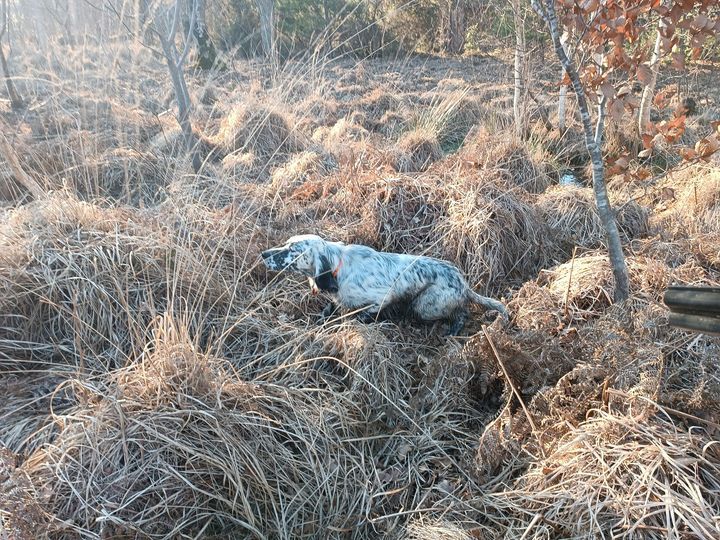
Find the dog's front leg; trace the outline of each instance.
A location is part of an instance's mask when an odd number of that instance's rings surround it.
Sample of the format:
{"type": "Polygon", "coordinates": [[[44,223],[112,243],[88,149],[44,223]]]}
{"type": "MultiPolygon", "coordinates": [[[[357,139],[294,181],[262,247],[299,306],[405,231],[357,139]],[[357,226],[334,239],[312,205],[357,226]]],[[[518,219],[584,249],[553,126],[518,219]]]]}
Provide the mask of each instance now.
{"type": "Polygon", "coordinates": [[[323,309],[320,315],[319,319],[318,324],[321,324],[336,314],[338,310],[338,306],[332,301],[329,301],[323,309]]]}

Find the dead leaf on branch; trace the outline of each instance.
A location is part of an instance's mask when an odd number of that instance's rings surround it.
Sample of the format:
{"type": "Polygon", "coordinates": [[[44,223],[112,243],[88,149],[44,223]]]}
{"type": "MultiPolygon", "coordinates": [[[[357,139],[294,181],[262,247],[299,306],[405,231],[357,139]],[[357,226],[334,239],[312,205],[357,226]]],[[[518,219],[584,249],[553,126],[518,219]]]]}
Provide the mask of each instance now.
{"type": "Polygon", "coordinates": [[[639,64],[636,71],[636,76],[639,82],[645,86],[649,85],[652,81],[653,75],[653,71],[648,65],[644,64],[639,64]]]}

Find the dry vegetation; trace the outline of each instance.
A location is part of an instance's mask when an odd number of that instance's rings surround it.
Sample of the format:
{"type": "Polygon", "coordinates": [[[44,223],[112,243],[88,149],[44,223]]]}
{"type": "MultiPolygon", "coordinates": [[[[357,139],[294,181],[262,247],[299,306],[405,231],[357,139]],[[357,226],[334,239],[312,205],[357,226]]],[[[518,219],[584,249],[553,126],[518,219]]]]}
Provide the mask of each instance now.
{"type": "MultiPolygon", "coordinates": [[[[635,185],[614,181],[612,195],[627,251],[633,297],[625,306],[611,306],[612,276],[603,247],[604,238],[589,187],[557,186],[562,169],[582,170],[581,146],[535,126],[530,141],[515,140],[507,120],[510,68],[493,58],[338,61],[319,66],[291,62],[272,77],[259,65],[243,61],[235,74],[195,74],[190,78],[196,136],[206,162],[194,175],[181,146],[163,65],[141,48],[116,55],[109,49],[86,46],[16,58],[28,77],[18,86],[38,106],[16,113],[2,100],[0,115],[11,153],[0,158],[0,538],[130,538],[134,537],[499,539],[504,538],[720,538],[720,339],[670,329],[661,296],[668,283],[720,285],[720,169],[716,162],[672,171],[635,185]],[[486,324],[478,312],[460,339],[441,339],[429,328],[341,319],[315,324],[322,304],[299,278],[270,275],[258,263],[258,251],[303,231],[396,251],[441,256],[459,265],[477,291],[504,297],[513,316],[510,325],[486,324]]],[[[707,121],[717,119],[717,90],[701,103],[707,121]]],[[[710,70],[696,93],[718,87],[719,73],[710,70]]]]}

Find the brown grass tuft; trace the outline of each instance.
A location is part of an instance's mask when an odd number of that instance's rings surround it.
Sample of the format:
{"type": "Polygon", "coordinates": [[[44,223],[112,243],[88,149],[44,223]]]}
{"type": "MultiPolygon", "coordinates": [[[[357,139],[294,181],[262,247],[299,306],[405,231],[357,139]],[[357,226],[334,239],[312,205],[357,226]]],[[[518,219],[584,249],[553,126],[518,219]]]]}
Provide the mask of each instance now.
{"type": "MultiPolygon", "coordinates": [[[[553,187],[538,197],[537,206],[548,224],[568,246],[576,246],[586,248],[596,248],[606,244],[605,230],[598,213],[592,189],[566,185],[553,187]]],[[[624,200],[617,197],[612,197],[618,227],[624,242],[649,234],[648,210],[632,200],[624,200]]]]}
{"type": "Polygon", "coordinates": [[[218,143],[223,147],[226,153],[238,152],[252,152],[257,155],[265,158],[269,158],[302,150],[305,144],[301,136],[292,129],[293,121],[287,114],[278,109],[268,108],[253,102],[239,105],[233,108],[223,120],[216,138],[218,143]]]}
{"type": "Polygon", "coordinates": [[[16,458],[6,450],[0,447],[0,530],[6,538],[21,539],[40,538],[48,532],[48,517],[39,501],[28,475],[17,467],[16,458]]]}
{"type": "Polygon", "coordinates": [[[221,258],[209,265],[208,260],[220,248],[209,243],[230,222],[230,216],[203,215],[201,224],[189,223],[188,212],[159,214],[153,218],[149,213],[129,208],[104,208],[86,203],[61,191],[10,213],[0,230],[0,311],[7,338],[1,342],[2,358],[15,358],[10,364],[31,367],[37,362],[66,363],[99,372],[126,363],[128,352],[144,341],[148,323],[155,315],[192,290],[191,304],[215,301],[218,308],[233,292],[218,284],[225,261],[221,258]],[[174,281],[167,280],[177,271],[174,281]]]}
{"type": "Polygon", "coordinates": [[[416,130],[403,134],[393,149],[396,170],[400,172],[420,172],[425,170],[433,163],[443,157],[443,153],[439,143],[437,137],[427,132],[416,130]]]}
{"type": "Polygon", "coordinates": [[[285,164],[272,172],[271,187],[272,191],[282,195],[286,195],[293,191],[299,186],[303,184],[309,180],[313,180],[326,175],[337,168],[337,164],[332,156],[313,151],[306,151],[296,155],[285,164]]]}
{"type": "Polygon", "coordinates": [[[482,170],[496,170],[508,184],[517,186],[531,193],[541,193],[551,185],[552,181],[547,165],[536,159],[528,149],[527,144],[516,140],[503,134],[494,135],[482,128],[478,128],[469,133],[459,153],[459,158],[465,165],[482,170]]]}
{"type": "Polygon", "coordinates": [[[687,534],[704,538],[718,537],[720,530],[716,517],[720,511],[720,454],[717,450],[717,442],[702,428],[693,430],[670,420],[661,412],[649,418],[615,411],[594,410],[590,418],[572,429],[558,441],[557,450],[533,461],[530,467],[509,490],[499,489],[489,497],[501,507],[515,510],[515,519],[508,524],[509,534],[514,535],[530,531],[537,536],[550,535],[562,523],[563,536],[577,538],[593,535],[610,535],[620,538],[636,538],[665,539],[668,535],[679,538],[687,534]],[[532,519],[536,515],[542,515],[543,519],[532,519]]]}
{"type": "Polygon", "coordinates": [[[524,196],[524,191],[510,188],[501,181],[490,179],[476,178],[455,186],[447,206],[447,218],[438,224],[437,231],[443,256],[456,262],[463,270],[472,286],[481,286],[488,291],[498,291],[513,283],[519,283],[535,275],[538,270],[551,264],[556,252],[555,241],[540,217],[524,196]]]}
{"type": "Polygon", "coordinates": [[[21,468],[32,480],[34,488],[47,495],[46,508],[58,524],[91,534],[141,534],[170,539],[177,531],[223,530],[229,534],[286,535],[299,538],[320,536],[330,528],[368,535],[395,530],[404,522],[403,509],[418,508],[431,519],[452,519],[475,512],[466,501],[447,513],[448,503],[474,483],[454,457],[468,451],[472,442],[460,429],[468,414],[463,389],[469,375],[465,363],[434,360],[438,351],[418,346],[417,337],[411,343],[387,338],[380,330],[353,324],[335,329],[320,342],[307,342],[307,335],[295,332],[282,348],[288,353],[309,347],[306,355],[278,356],[276,365],[232,367],[228,362],[199,351],[188,332],[166,315],[154,323],[153,338],[135,363],[112,374],[107,388],[84,386],[88,401],[70,411],[53,445],[33,454],[21,468]],[[113,507],[113,521],[102,520],[103,508],[113,507]],[[82,465],[97,457],[101,473],[82,465]],[[406,435],[395,439],[384,434],[401,429],[406,435]],[[319,399],[317,391],[307,386],[309,379],[328,399],[319,399]],[[255,381],[245,381],[238,375],[256,372],[255,381]],[[424,427],[432,419],[439,427],[431,432],[424,427]],[[329,517],[320,525],[317,520],[318,511],[329,517]],[[411,408],[409,412],[398,406],[405,401],[411,408]],[[83,491],[72,488],[82,482],[83,491]]]}

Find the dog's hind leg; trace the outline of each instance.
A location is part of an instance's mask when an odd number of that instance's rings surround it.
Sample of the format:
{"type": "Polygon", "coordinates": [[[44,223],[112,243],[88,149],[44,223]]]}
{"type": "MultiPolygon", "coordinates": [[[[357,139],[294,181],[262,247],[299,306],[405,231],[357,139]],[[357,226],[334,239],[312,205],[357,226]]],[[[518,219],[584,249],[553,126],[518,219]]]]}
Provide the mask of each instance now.
{"type": "Polygon", "coordinates": [[[450,323],[446,333],[447,336],[451,336],[458,335],[460,331],[464,328],[466,322],[469,315],[468,311],[465,309],[460,309],[454,314],[453,318],[450,319],[450,323]]]}
{"type": "Polygon", "coordinates": [[[363,310],[358,312],[356,316],[359,321],[366,324],[377,321],[380,314],[381,308],[378,304],[371,304],[363,309],[363,310]]]}

